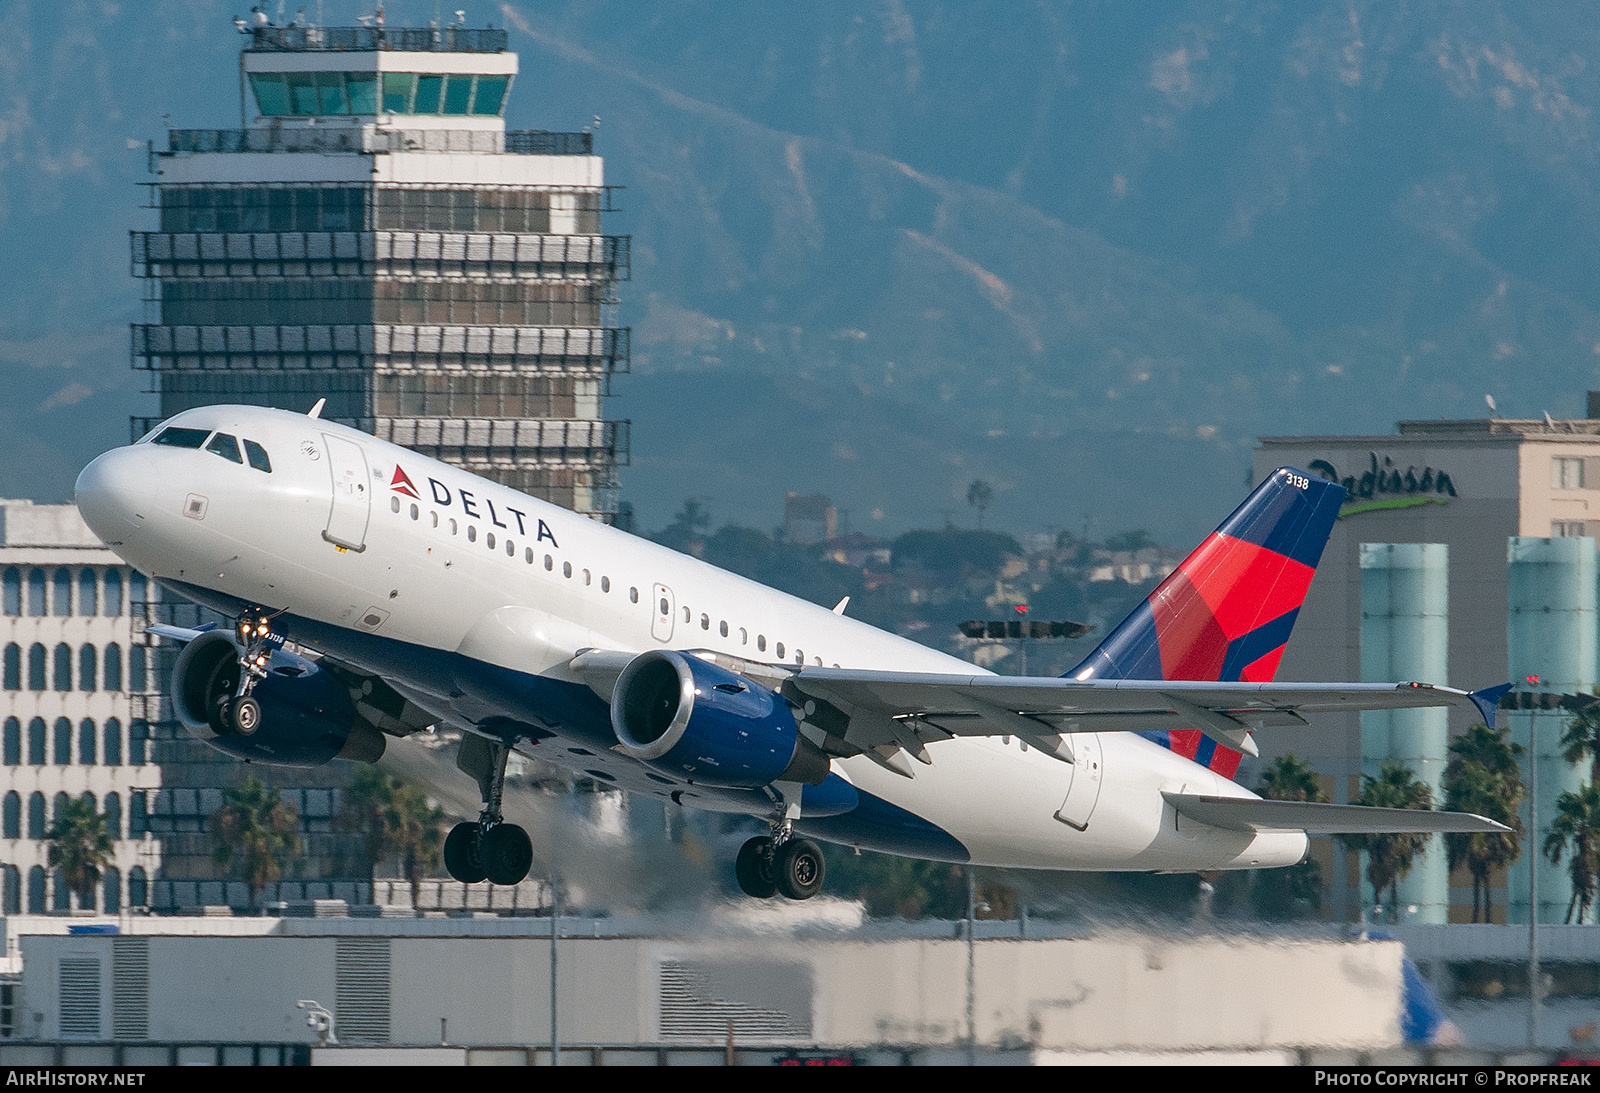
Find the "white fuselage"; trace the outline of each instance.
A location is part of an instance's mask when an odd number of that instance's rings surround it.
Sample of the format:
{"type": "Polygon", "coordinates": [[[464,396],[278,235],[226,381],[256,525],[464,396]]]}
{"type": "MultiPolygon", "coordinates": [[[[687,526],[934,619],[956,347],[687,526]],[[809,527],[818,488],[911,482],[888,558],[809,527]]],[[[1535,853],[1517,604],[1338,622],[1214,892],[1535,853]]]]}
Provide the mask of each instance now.
{"type": "MultiPolygon", "coordinates": [[[[109,452],[86,469],[79,482],[79,504],[93,529],[130,563],[168,585],[201,589],[321,625],[303,640],[385,678],[430,713],[468,729],[483,714],[448,680],[397,668],[387,650],[429,650],[578,684],[567,665],[579,651],[709,650],[753,662],[974,675],[970,664],[340,425],[282,411],[228,406],[189,411],[167,422],[253,440],[271,456],[270,474],[201,450],[139,444],[109,452]],[[350,645],[325,639],[329,633],[350,635],[350,645]]],[[[1306,852],[1304,834],[1229,832],[1179,819],[1161,792],[1251,797],[1236,784],[1132,732],[1074,733],[1072,765],[1005,737],[951,739],[932,744],[910,779],[861,756],[832,760],[833,771],[862,791],[916,815],[954,838],[974,863],[1032,868],[1185,871],[1293,864],[1306,852]]],[[[535,754],[583,770],[600,769],[629,791],[670,796],[675,790],[634,760],[589,746],[569,750],[560,724],[535,754]]],[[[680,802],[725,810],[747,810],[680,782],[680,802]]],[[[846,817],[822,837],[891,850],[869,834],[851,839],[846,817]]]]}

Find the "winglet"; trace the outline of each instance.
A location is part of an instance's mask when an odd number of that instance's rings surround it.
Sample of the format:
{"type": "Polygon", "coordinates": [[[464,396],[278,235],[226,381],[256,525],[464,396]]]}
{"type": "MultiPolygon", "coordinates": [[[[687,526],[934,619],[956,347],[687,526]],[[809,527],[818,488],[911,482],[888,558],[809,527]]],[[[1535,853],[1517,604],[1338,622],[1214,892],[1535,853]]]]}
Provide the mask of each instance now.
{"type": "Polygon", "coordinates": [[[1468,695],[1483,715],[1485,722],[1492,730],[1495,726],[1496,714],[1500,700],[1514,685],[1508,682],[1504,684],[1472,691],[1468,695]]]}
{"type": "Polygon", "coordinates": [[[307,416],[314,419],[319,418],[322,411],[326,403],[326,397],[319,398],[308,412],[307,416]]]}

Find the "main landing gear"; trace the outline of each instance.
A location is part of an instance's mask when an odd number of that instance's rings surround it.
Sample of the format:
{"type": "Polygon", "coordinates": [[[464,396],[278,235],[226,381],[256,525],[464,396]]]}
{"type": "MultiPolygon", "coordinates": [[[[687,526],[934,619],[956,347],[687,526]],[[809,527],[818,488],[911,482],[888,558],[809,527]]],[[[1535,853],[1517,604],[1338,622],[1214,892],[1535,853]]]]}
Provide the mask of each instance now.
{"type": "Polygon", "coordinates": [[[501,812],[505,767],[510,748],[505,744],[470,734],[463,736],[457,758],[457,766],[477,779],[485,804],[478,821],[458,823],[448,834],[443,849],[444,866],[453,878],[464,883],[477,883],[486,879],[495,885],[515,885],[527,876],[532,862],[532,846],[526,831],[518,825],[505,822],[501,812]]]}
{"type": "Polygon", "coordinates": [[[235,638],[242,651],[236,661],[221,665],[218,670],[222,675],[210,705],[208,720],[212,729],[219,735],[251,736],[261,727],[262,713],[260,702],[250,695],[257,683],[265,678],[272,653],[283,645],[283,639],[271,633],[271,614],[260,608],[248,608],[237,618],[235,638]]]}
{"type": "Polygon", "coordinates": [[[809,899],[821,890],[825,874],[825,861],[820,846],[810,839],[793,837],[792,819],[787,816],[773,823],[772,835],[753,837],[743,844],[735,860],[735,874],[740,889],[749,896],[764,899],[780,893],[793,900],[809,899]]]}

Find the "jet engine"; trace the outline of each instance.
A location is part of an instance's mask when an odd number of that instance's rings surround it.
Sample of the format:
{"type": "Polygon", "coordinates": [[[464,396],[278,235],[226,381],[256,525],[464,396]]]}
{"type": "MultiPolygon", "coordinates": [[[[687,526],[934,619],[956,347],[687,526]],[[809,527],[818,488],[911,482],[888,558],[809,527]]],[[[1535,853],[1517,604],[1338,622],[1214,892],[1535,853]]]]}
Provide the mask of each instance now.
{"type": "Polygon", "coordinates": [[[345,684],[314,661],[280,649],[272,651],[263,677],[250,692],[260,707],[260,717],[248,732],[226,715],[226,704],[236,695],[241,673],[240,648],[228,632],[210,631],[189,642],[176,661],[170,691],[175,717],[197,738],[233,756],[274,765],[300,767],[320,766],[337,757],[374,761],[383,753],[383,734],[358,714],[345,684]]]}
{"type": "Polygon", "coordinates": [[[750,788],[783,780],[819,785],[829,774],[829,759],[801,734],[788,703],[776,693],[740,675],[693,656],[674,651],[654,650],[637,655],[618,676],[611,702],[612,726],[623,752],[658,769],[702,784],[750,788]]]}

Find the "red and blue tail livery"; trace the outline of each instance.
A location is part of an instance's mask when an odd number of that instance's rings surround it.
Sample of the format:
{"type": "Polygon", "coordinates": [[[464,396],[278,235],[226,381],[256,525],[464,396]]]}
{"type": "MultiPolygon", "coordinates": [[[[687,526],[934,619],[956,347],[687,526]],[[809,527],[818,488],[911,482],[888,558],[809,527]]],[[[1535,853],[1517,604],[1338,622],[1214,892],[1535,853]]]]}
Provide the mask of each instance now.
{"type": "MultiPolygon", "coordinates": [[[[1342,486],[1286,466],[1270,474],[1204,542],[1069,675],[1079,678],[1271,682],[1346,493],[1342,486]]],[[[1230,778],[1237,770],[1240,754],[1218,745],[1196,729],[1151,731],[1147,737],[1230,778]]]]}

